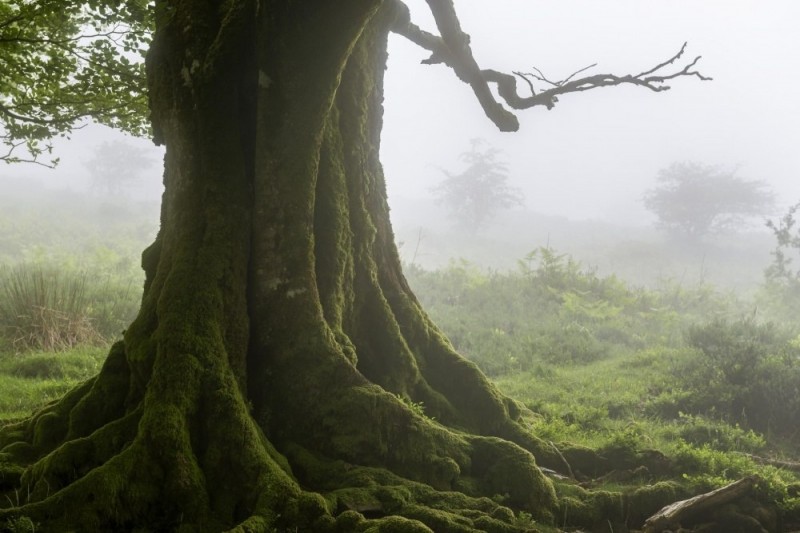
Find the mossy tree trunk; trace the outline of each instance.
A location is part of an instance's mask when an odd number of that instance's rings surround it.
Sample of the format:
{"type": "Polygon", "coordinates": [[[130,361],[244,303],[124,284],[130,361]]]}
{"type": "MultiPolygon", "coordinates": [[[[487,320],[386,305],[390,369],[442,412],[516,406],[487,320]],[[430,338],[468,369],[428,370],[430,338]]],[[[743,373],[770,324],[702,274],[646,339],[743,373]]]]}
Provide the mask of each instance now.
{"type": "Polygon", "coordinates": [[[494,388],[474,365],[460,357],[424,313],[404,280],[391,230],[382,171],[378,158],[387,34],[394,13],[377,0],[315,1],[157,1],[158,29],[147,61],[155,139],[167,146],[161,229],[155,242],[142,256],[147,279],[140,314],[111,352],[99,375],[32,417],[0,430],[0,487],[14,506],[0,510],[0,522],[24,516],[40,524],[36,531],[95,530],[269,531],[279,527],[307,530],[517,531],[511,511],[482,496],[503,495],[506,504],[546,520],[555,504],[554,490],[535,465],[534,454],[545,463],[557,459],[522,427],[520,408],[494,388]]]}

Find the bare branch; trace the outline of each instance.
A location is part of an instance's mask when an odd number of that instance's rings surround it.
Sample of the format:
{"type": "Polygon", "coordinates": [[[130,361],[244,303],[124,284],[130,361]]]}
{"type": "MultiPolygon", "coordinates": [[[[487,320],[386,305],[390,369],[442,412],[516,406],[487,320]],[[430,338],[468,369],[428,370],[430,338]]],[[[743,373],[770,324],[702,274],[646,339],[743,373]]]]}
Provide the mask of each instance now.
{"type": "Polygon", "coordinates": [[[495,84],[498,96],[510,108],[518,110],[541,106],[552,109],[562,94],[584,91],[601,87],[624,85],[635,85],[657,92],[669,90],[668,81],[681,77],[696,77],[704,81],[713,79],[693,70],[699,60],[700,55],[681,69],[671,72],[662,72],[667,68],[676,64],[685,53],[686,42],[677,53],[654,67],[635,75],[598,74],[575,79],[578,74],[596,66],[595,64],[579,69],[560,81],[551,81],[538,69],[533,66],[534,73],[515,71],[510,74],[490,69],[481,69],[472,55],[469,36],[461,28],[452,0],[426,0],[433,15],[441,36],[434,35],[421,29],[411,21],[408,7],[400,0],[392,0],[397,14],[391,30],[405,37],[419,46],[431,52],[431,56],[422,62],[426,64],[444,64],[451,68],[460,80],[470,85],[486,115],[502,131],[516,131],[519,127],[518,119],[497,100],[488,85],[495,84]],[[519,96],[516,78],[524,79],[531,92],[530,96],[519,96]],[[534,84],[534,80],[546,83],[550,88],[537,93],[534,84]]]}
{"type": "Polygon", "coordinates": [[[398,15],[392,30],[431,52],[431,57],[423,63],[429,64],[444,63],[452,69],[460,80],[470,85],[485,113],[497,126],[502,131],[516,131],[520,127],[517,118],[496,101],[488,84],[472,54],[469,44],[469,36],[462,31],[451,0],[427,0],[442,37],[425,32],[411,22],[407,6],[399,0],[394,0],[398,15]]]}
{"type": "Polygon", "coordinates": [[[560,85],[569,81],[575,76],[580,73],[597,66],[597,62],[587,66],[574,72],[571,74],[566,78],[560,82],[556,84],[560,85]]]}
{"type": "Polygon", "coordinates": [[[522,78],[530,84],[531,83],[529,77],[533,78],[546,83],[552,86],[556,87],[560,86],[569,81],[578,74],[598,65],[594,63],[578,70],[569,75],[567,78],[557,81],[551,81],[543,74],[541,70],[536,67],[532,67],[536,72],[537,74],[514,71],[513,74],[522,78]]]}
{"type": "Polygon", "coordinates": [[[536,92],[532,82],[528,79],[524,73],[521,73],[517,71],[513,71],[513,74],[517,76],[527,83],[530,89],[531,95],[535,96],[536,92]]]}
{"type": "Polygon", "coordinates": [[[651,74],[673,63],[679,59],[683,54],[688,44],[687,42],[684,42],[680,50],[674,56],[652,68],[635,76],[638,78],[651,74]]]}

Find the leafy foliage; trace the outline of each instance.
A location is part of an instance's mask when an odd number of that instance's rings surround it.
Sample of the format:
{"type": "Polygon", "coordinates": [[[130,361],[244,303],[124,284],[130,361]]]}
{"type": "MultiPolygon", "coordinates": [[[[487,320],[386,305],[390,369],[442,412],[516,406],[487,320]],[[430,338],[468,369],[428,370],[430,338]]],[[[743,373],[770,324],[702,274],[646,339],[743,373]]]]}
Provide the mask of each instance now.
{"type": "Polygon", "coordinates": [[[644,198],[644,206],[658,217],[658,223],[661,228],[675,235],[694,239],[710,234],[734,229],[742,224],[746,219],[766,214],[773,205],[773,195],[763,181],[750,181],[736,176],[735,171],[693,162],[675,163],[660,171],[657,178],[658,186],[648,191],[644,198]]]}
{"type": "Polygon", "coordinates": [[[730,322],[718,320],[689,331],[688,342],[703,355],[703,364],[687,382],[692,394],[689,398],[695,411],[704,410],[730,421],[767,433],[793,435],[800,424],[800,346],[787,335],[781,334],[773,324],[759,324],[750,318],[730,322]]]}
{"type": "Polygon", "coordinates": [[[49,140],[58,135],[68,134],[82,119],[90,117],[100,123],[134,134],[145,134],[148,128],[143,56],[150,39],[151,7],[146,0],[67,2],[48,0],[8,0],[0,3],[0,72],[4,73],[0,86],[0,139],[7,149],[0,158],[9,163],[26,161],[52,165],[57,159],[39,160],[43,154],[51,155],[52,149],[49,140]]]}
{"type": "Polygon", "coordinates": [[[467,168],[458,175],[443,169],[446,178],[434,190],[438,203],[445,205],[450,215],[460,227],[470,233],[474,233],[485,227],[500,210],[523,204],[523,196],[521,191],[508,185],[508,167],[500,158],[501,150],[486,145],[486,141],[474,138],[471,142],[471,150],[461,154],[460,158],[467,164],[467,168]]]}

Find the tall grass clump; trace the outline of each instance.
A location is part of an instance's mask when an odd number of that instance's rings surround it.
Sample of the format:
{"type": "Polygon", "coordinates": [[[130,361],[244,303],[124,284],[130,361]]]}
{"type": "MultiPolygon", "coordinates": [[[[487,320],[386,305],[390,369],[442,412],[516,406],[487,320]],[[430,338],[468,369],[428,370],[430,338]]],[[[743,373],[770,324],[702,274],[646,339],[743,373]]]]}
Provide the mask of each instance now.
{"type": "Polygon", "coordinates": [[[131,305],[133,290],[120,290],[119,285],[84,271],[64,270],[41,264],[21,264],[14,266],[0,267],[0,333],[17,351],[34,350],[54,351],[67,349],[80,345],[98,345],[109,341],[116,336],[135,310],[136,304],[131,305]]]}

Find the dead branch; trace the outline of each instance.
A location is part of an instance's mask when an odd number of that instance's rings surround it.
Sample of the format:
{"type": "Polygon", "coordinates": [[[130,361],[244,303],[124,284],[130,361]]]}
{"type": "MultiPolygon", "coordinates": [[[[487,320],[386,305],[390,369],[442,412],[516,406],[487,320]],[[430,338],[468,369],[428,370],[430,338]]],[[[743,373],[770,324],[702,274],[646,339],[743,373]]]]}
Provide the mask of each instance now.
{"type": "Polygon", "coordinates": [[[681,77],[696,77],[704,82],[712,79],[693,69],[701,57],[699,56],[675,72],[664,72],[668,67],[675,66],[684,53],[687,46],[686,42],[676,54],[655,66],[636,75],[597,74],[575,79],[576,75],[596,65],[591,65],[578,70],[560,81],[552,81],[534,67],[536,74],[517,71],[510,74],[490,69],[481,69],[474,58],[470,46],[470,37],[462,30],[452,0],[426,0],[434,18],[441,37],[422,30],[411,21],[408,7],[400,0],[392,0],[396,11],[396,18],[392,27],[392,31],[405,37],[419,46],[431,52],[431,56],[422,63],[427,64],[443,64],[451,68],[459,79],[471,87],[488,118],[502,131],[516,131],[519,127],[518,119],[497,100],[489,87],[490,83],[495,84],[498,96],[512,109],[521,110],[541,105],[551,110],[558,101],[560,95],[603,87],[623,85],[635,85],[659,92],[669,90],[668,81],[681,77]],[[520,96],[517,89],[517,78],[524,80],[531,92],[531,96],[520,96]],[[551,87],[537,93],[534,86],[533,80],[545,83],[551,87]]]}
{"type": "Polygon", "coordinates": [[[663,508],[645,521],[643,533],[659,533],[665,530],[670,530],[679,525],[683,521],[700,513],[736,500],[750,492],[756,483],[757,477],[751,476],[742,479],[720,488],[688,499],[676,502],[663,508]]]}
{"type": "Polygon", "coordinates": [[[531,84],[530,78],[533,78],[555,87],[561,86],[572,79],[578,74],[597,66],[597,63],[594,63],[578,70],[574,72],[564,79],[559,81],[553,81],[549,79],[536,67],[532,67],[536,72],[536,74],[532,73],[527,73],[516,71],[512,73],[531,84]]]}

